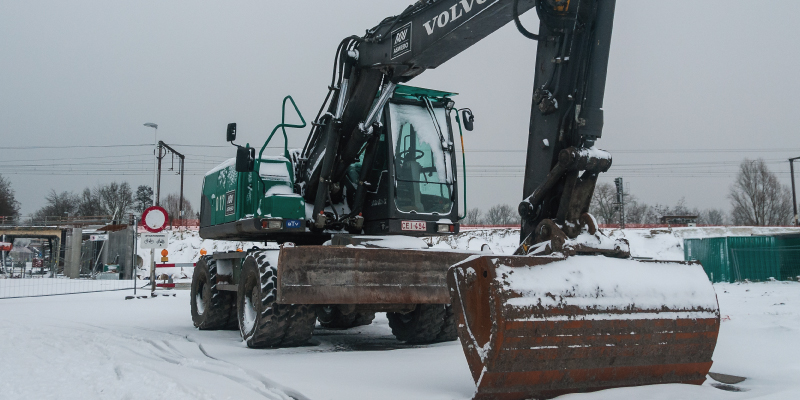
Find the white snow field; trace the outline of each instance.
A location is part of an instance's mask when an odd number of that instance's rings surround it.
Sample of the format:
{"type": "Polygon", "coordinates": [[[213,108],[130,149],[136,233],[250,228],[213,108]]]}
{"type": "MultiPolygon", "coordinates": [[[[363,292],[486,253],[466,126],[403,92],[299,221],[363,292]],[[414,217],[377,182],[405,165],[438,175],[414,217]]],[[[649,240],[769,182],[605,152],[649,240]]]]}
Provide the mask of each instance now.
{"type": "MultiPolygon", "coordinates": [[[[385,315],[380,313],[372,325],[344,331],[317,329],[311,342],[305,347],[270,350],[246,349],[237,331],[199,331],[192,327],[188,290],[174,290],[156,298],[124,300],[125,291],[47,297],[0,300],[0,399],[398,399],[470,399],[475,389],[459,341],[418,347],[398,343],[391,334],[385,315]]],[[[793,399],[800,398],[800,282],[768,282],[715,285],[723,321],[711,371],[747,377],[744,382],[725,387],[710,379],[700,386],[674,384],[615,389],[562,396],[566,399],[793,399]]],[[[643,257],[682,258],[677,232],[661,235],[625,231],[635,255],[643,257]]],[[[507,252],[518,240],[517,231],[480,231],[436,244],[443,247],[479,248],[482,240],[498,252],[507,252]]],[[[184,243],[183,251],[170,252],[170,256],[188,255],[204,244],[195,236],[196,243],[184,243]]],[[[192,262],[175,258],[173,262],[192,262]]]]}

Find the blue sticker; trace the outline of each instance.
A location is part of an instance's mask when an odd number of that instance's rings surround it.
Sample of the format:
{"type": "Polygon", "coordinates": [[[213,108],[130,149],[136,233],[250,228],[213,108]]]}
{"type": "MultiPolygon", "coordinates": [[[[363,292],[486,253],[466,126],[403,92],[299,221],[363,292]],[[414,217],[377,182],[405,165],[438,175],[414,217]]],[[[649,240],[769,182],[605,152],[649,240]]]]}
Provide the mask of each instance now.
{"type": "Polygon", "coordinates": [[[286,227],[289,228],[300,228],[301,226],[301,221],[299,220],[286,220],[286,227]]]}

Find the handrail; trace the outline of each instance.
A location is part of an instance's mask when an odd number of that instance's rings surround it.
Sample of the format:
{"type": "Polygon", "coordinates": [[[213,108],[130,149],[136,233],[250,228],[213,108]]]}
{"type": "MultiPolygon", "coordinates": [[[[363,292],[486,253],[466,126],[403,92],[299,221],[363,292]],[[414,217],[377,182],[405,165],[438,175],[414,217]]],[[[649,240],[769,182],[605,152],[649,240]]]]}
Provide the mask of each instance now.
{"type": "Polygon", "coordinates": [[[282,115],[281,124],[279,124],[274,128],[262,147],[257,158],[261,159],[263,153],[267,146],[278,129],[282,129],[285,141],[284,146],[284,156],[289,160],[288,145],[288,137],[285,128],[305,128],[307,124],[295,102],[292,97],[289,95],[284,98],[282,106],[282,115]],[[286,101],[290,100],[297,114],[301,118],[302,125],[290,124],[285,124],[285,117],[286,101]]]}
{"type": "Polygon", "coordinates": [[[459,215],[458,217],[460,221],[464,220],[467,216],[467,199],[466,176],[467,172],[466,170],[465,153],[463,137],[462,125],[460,120],[459,115],[460,110],[456,109],[456,114],[455,118],[459,128],[459,133],[461,142],[462,154],[462,159],[463,179],[462,177],[463,185],[463,196],[464,214],[463,216],[459,215]]]}

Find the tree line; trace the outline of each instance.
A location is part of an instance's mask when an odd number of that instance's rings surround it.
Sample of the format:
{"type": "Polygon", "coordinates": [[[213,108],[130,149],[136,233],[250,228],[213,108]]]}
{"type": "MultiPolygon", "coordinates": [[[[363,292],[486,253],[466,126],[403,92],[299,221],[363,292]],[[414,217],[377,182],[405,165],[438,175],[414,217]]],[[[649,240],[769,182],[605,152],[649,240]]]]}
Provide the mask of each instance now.
{"type": "MultiPolygon", "coordinates": [[[[30,219],[38,221],[52,220],[58,218],[100,216],[108,217],[112,221],[125,222],[131,213],[138,215],[153,204],[154,191],[150,186],[139,185],[134,193],[128,182],[115,182],[99,184],[92,188],[88,187],[79,192],[67,191],[58,192],[52,189],[45,197],[45,205],[31,215],[30,219]]],[[[20,217],[20,203],[16,200],[14,191],[9,182],[0,175],[0,216],[9,217],[15,219],[20,217]]],[[[160,200],[160,205],[166,209],[172,221],[180,218],[180,199],[178,194],[169,194],[160,200]]],[[[184,219],[198,218],[190,201],[184,198],[183,205],[184,219]]]]}
{"type": "MultiPolygon", "coordinates": [[[[703,225],[727,225],[760,226],[790,225],[793,219],[792,193],[789,187],[780,183],[777,177],[767,166],[763,159],[751,160],[746,158],[740,165],[735,181],[729,189],[730,213],[721,208],[700,209],[688,206],[685,198],[681,198],[675,205],[657,204],[649,205],[630,193],[624,193],[624,205],[625,223],[630,224],[661,224],[661,216],[697,216],[696,223],[703,225]]],[[[619,210],[616,202],[616,187],[609,183],[601,183],[596,186],[589,211],[600,224],[618,224],[620,220],[619,210]]],[[[477,208],[469,209],[463,223],[469,225],[515,225],[521,222],[515,207],[505,204],[493,206],[485,212],[477,208]]]]}
{"type": "MultiPolygon", "coordinates": [[[[657,224],[664,215],[697,215],[696,223],[710,225],[726,225],[767,226],[792,224],[793,214],[792,195],[789,187],[780,183],[777,177],[767,166],[763,159],[745,159],[740,165],[736,178],[729,190],[730,212],[717,208],[703,209],[689,208],[684,197],[673,206],[662,204],[648,205],[630,193],[624,193],[625,211],[625,222],[629,224],[657,224]]],[[[151,187],[143,185],[138,187],[135,194],[127,182],[112,182],[95,186],[76,193],[70,191],[58,192],[52,189],[45,199],[47,204],[32,215],[33,219],[42,220],[46,217],[82,216],[111,216],[112,220],[121,221],[130,213],[139,214],[152,204],[153,192],[151,187]]],[[[521,222],[516,208],[506,204],[499,204],[484,211],[477,208],[469,209],[463,223],[469,225],[516,225],[521,222]]],[[[615,187],[609,183],[597,184],[589,211],[602,224],[619,224],[619,212],[617,208],[615,187]]],[[[8,180],[0,176],[0,216],[15,218],[19,216],[20,205],[8,180]]],[[[167,209],[171,219],[179,219],[179,198],[177,194],[168,194],[161,204],[167,209]]],[[[188,200],[184,199],[184,218],[196,218],[196,214],[188,200]]]]}

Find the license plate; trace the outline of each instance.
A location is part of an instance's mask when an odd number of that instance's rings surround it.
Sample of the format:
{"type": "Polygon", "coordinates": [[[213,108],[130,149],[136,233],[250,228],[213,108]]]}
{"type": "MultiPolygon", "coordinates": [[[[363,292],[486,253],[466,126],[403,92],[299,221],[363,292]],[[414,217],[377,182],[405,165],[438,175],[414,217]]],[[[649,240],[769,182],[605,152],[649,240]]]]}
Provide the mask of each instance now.
{"type": "Polygon", "coordinates": [[[401,221],[401,230],[408,231],[427,231],[427,225],[425,221],[401,221]]]}

